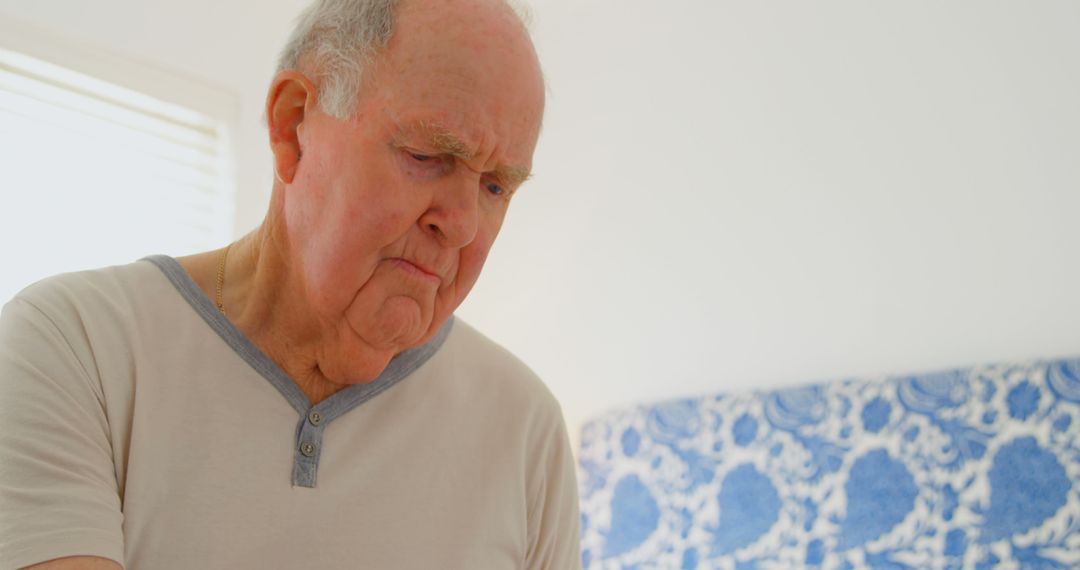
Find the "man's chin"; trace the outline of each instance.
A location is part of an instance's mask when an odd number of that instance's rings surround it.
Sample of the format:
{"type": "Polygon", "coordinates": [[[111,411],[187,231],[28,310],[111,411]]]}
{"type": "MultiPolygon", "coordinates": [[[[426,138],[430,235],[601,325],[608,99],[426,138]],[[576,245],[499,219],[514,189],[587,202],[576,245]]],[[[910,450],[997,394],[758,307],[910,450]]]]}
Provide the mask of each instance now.
{"type": "Polygon", "coordinates": [[[433,315],[430,307],[424,307],[416,300],[407,296],[397,296],[386,299],[375,311],[350,311],[349,320],[352,328],[362,340],[376,350],[392,350],[397,353],[417,345],[428,335],[433,315]]]}

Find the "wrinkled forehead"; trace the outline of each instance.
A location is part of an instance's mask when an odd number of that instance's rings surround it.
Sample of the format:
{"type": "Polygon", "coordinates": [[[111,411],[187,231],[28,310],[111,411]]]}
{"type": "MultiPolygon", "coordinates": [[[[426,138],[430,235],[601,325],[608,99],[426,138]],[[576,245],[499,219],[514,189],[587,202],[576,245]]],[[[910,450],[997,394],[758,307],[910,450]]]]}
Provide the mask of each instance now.
{"type": "Polygon", "coordinates": [[[503,3],[453,0],[448,2],[412,2],[402,6],[391,41],[374,66],[373,88],[376,94],[408,116],[397,117],[402,121],[429,121],[449,130],[464,142],[478,147],[500,145],[516,155],[527,154],[530,159],[538,136],[544,108],[544,88],[538,60],[528,35],[516,16],[503,3]]]}
{"type": "MultiPolygon", "coordinates": [[[[499,149],[486,149],[481,145],[468,142],[456,134],[455,130],[429,120],[420,119],[415,121],[403,120],[399,116],[388,113],[387,117],[393,130],[392,134],[395,144],[409,146],[422,152],[432,152],[454,157],[463,161],[471,167],[478,168],[491,173],[510,189],[515,189],[531,177],[531,154],[527,155],[528,150],[522,150],[521,154],[515,153],[513,147],[509,153],[499,153],[499,149]],[[505,162],[505,156],[513,161],[521,155],[521,162],[505,162]],[[492,154],[485,155],[486,150],[492,154]]],[[[460,132],[469,132],[466,128],[460,132]]]]}

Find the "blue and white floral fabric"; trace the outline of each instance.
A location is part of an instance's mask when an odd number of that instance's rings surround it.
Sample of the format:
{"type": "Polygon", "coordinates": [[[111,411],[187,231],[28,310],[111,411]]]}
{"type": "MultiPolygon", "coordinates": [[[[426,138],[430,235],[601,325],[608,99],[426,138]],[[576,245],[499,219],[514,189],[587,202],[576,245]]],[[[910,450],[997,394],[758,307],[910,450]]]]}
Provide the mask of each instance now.
{"type": "Polygon", "coordinates": [[[795,389],[679,400],[606,415],[584,426],[580,459],[584,567],[588,569],[906,568],[1080,568],[1080,358],[1019,365],[1000,365],[875,381],[852,380],[795,389]]]}

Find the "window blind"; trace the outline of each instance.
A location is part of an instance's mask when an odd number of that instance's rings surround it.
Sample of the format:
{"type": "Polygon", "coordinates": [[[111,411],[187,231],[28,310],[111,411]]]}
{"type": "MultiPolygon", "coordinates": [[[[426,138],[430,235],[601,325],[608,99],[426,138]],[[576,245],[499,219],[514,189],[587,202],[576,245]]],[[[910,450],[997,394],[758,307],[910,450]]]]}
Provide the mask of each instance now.
{"type": "Polygon", "coordinates": [[[12,51],[0,49],[0,232],[0,251],[4,252],[0,274],[0,303],[5,302],[25,285],[50,274],[132,261],[152,253],[182,255],[220,246],[230,239],[234,195],[224,123],[195,111],[12,51]]]}

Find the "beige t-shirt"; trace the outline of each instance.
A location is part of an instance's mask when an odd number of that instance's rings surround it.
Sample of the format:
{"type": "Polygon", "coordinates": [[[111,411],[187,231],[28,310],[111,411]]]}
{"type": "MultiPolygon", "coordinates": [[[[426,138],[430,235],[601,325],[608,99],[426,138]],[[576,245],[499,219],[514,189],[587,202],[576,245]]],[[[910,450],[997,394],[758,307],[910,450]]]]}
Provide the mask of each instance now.
{"type": "Polygon", "coordinates": [[[159,256],[129,265],[54,277],[26,289],[5,306],[0,321],[0,570],[72,555],[95,555],[117,560],[130,569],[217,568],[511,569],[536,568],[562,570],[580,567],[578,505],[572,456],[558,404],[540,381],[516,358],[459,320],[448,322],[432,342],[399,355],[376,382],[347,388],[313,408],[286,375],[221,316],[174,259],[159,256]]]}

